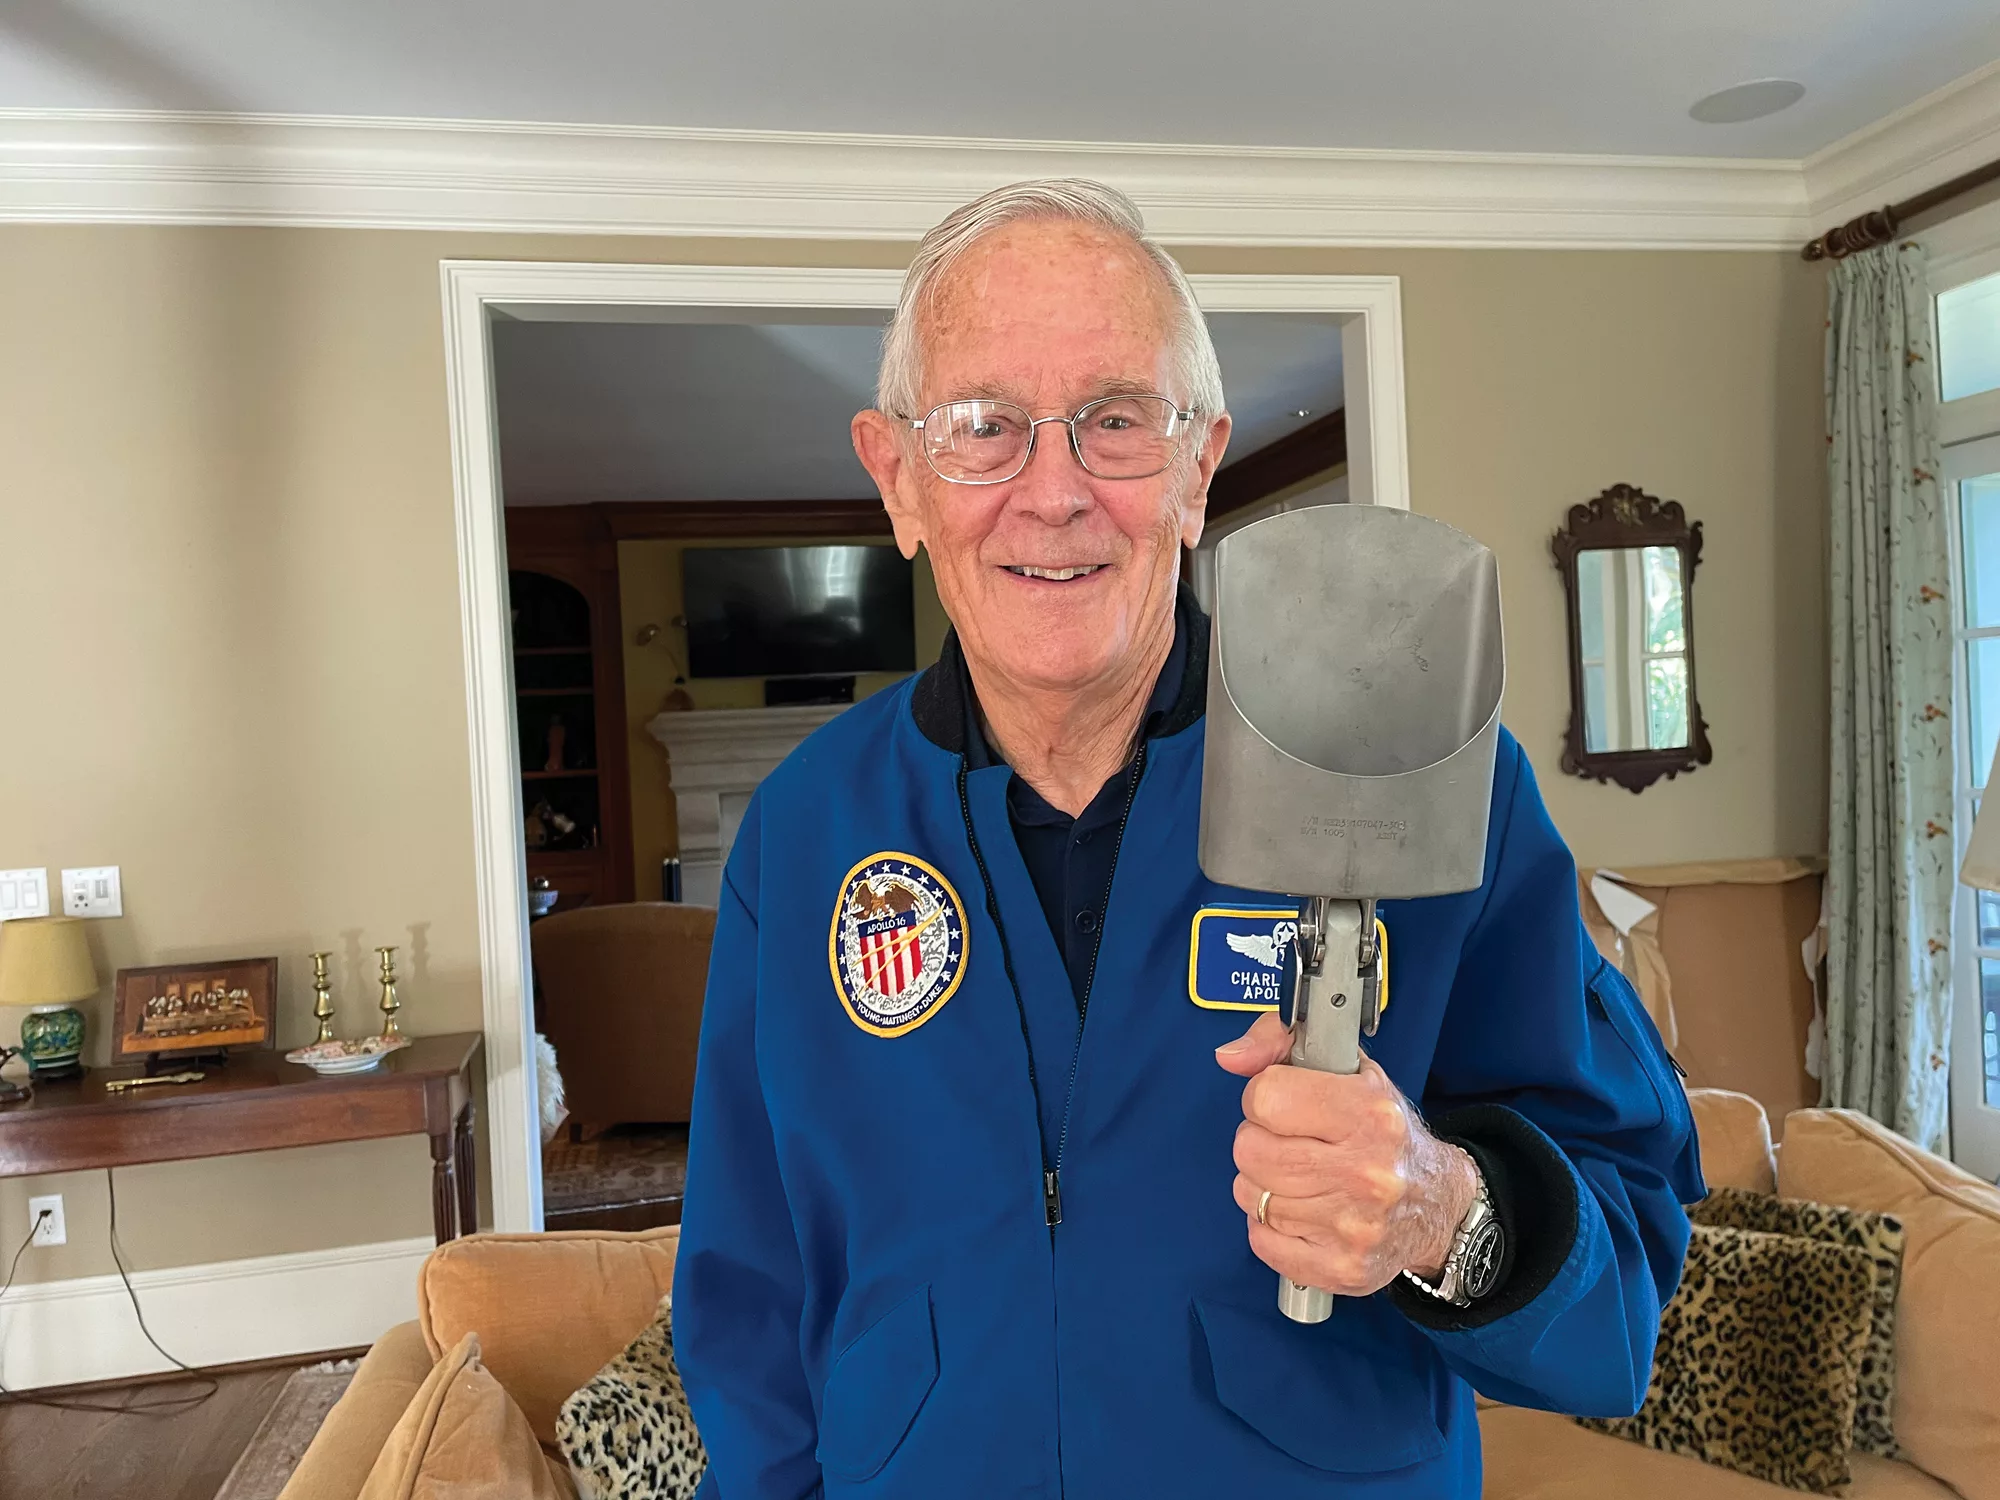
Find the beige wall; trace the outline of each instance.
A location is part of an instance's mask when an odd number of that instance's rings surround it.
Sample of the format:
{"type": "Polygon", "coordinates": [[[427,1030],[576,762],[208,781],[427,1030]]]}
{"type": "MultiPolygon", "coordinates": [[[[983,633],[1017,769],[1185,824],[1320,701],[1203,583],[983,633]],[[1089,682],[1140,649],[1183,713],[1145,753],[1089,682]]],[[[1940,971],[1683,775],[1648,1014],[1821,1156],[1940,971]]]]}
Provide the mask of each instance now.
{"type": "MultiPolygon", "coordinates": [[[[480,1021],[468,769],[437,261],[455,257],[896,265],[898,247],[310,230],[0,227],[0,283],[11,291],[0,353],[0,595],[16,645],[0,662],[0,865],[122,864],[128,916],[93,928],[102,969],[190,957],[279,954],[279,1042],[293,1046],[309,1032],[306,951],[334,948],[343,1021],[354,1028],[369,997],[360,953],[377,942],[405,944],[404,1023],[414,1030],[471,1029],[480,1021]]],[[[1191,269],[1397,272],[1404,280],[1412,474],[1417,505],[1477,532],[1501,554],[1511,665],[1507,715],[1540,769],[1558,820],[1588,863],[1813,852],[1822,846],[1823,747],[1818,273],[1781,254],[1215,251],[1187,254],[1191,269]],[[1553,767],[1564,716],[1560,600],[1545,541],[1566,507],[1621,479],[1680,500],[1707,526],[1708,551],[1694,592],[1701,686],[1716,764],[1640,797],[1559,777],[1553,767]]],[[[427,1233],[427,1155],[416,1138],[121,1171],[121,1237],[135,1266],[165,1266],[427,1233]]],[[[25,1227],[29,1192],[67,1194],[70,1246],[24,1257],[22,1280],[107,1272],[102,1174],[0,1182],[0,1233],[25,1227]]],[[[108,1005],[87,1007],[101,1058],[108,1005]]]]}
{"type": "Polygon", "coordinates": [[[1786,254],[1406,251],[1201,253],[1184,257],[1190,270],[1393,272],[1402,278],[1412,506],[1473,532],[1499,555],[1508,660],[1505,720],[1529,753],[1554,819],[1586,866],[1816,853],[1825,849],[1826,685],[1824,574],[1823,272],[1786,254]],[[1680,503],[1704,528],[1704,551],[1692,591],[1697,684],[1714,751],[1713,764],[1639,794],[1561,774],[1558,765],[1568,706],[1562,588],[1547,544],[1569,508],[1621,480],[1680,503]]]}
{"type": "MultiPolygon", "coordinates": [[[[617,550],[624,640],[625,699],[631,791],[634,891],[644,900],[658,891],[661,860],[679,849],[667,751],[645,728],[659,712],[686,666],[686,636],[669,622],[682,614],[682,556],[689,548],[784,545],[786,539],[766,537],[734,540],[717,539],[686,543],[667,539],[620,541],[617,550]],[[660,634],[647,646],[636,645],[640,631],[657,624],[660,634]]],[[[920,669],[936,660],[947,626],[926,553],[920,551],[913,568],[916,663],[920,669]]],[[[763,678],[689,679],[682,684],[695,710],[762,707],[763,678]]],[[[861,674],[855,682],[857,701],[900,680],[902,674],[861,674]]],[[[880,537],[798,538],[798,544],[886,542],[880,537]]]]}

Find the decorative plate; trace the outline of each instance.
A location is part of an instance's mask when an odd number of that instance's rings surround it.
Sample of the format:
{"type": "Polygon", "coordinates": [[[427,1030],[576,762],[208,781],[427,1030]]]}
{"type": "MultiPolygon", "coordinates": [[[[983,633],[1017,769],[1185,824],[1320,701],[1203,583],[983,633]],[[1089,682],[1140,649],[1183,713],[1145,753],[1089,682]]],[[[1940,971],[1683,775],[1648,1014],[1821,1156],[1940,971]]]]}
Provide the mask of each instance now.
{"type": "Polygon", "coordinates": [[[337,1040],[314,1044],[288,1052],[285,1057],[288,1062],[304,1065],[323,1075],[341,1075],[365,1071],[376,1067],[391,1053],[409,1045],[410,1039],[400,1035],[389,1037],[376,1035],[352,1040],[337,1040]]]}

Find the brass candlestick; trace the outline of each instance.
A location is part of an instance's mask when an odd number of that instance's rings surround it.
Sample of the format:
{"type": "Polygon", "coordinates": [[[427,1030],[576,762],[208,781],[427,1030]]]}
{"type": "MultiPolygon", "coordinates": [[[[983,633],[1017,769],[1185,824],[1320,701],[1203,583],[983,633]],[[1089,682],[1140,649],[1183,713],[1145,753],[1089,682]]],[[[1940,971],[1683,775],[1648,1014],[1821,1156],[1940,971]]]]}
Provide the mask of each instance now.
{"type": "Polygon", "coordinates": [[[318,1026],[315,1044],[334,1040],[332,1020],[334,1014],[328,970],[328,963],[332,955],[328,952],[313,952],[311,956],[314,966],[313,988],[316,998],[313,1014],[318,1026]]]}
{"type": "Polygon", "coordinates": [[[386,1038],[400,1035],[396,1016],[400,1006],[397,996],[394,963],[395,946],[376,948],[381,960],[381,998],[379,1004],[384,1017],[384,1022],[381,1035],[386,1038]]]}

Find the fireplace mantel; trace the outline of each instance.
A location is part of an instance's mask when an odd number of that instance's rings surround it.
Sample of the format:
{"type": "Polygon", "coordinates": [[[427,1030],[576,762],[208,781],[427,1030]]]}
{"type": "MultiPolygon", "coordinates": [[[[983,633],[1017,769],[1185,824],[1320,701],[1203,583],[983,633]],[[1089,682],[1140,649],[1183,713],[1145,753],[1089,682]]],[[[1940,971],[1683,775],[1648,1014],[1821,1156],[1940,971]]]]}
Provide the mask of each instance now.
{"type": "Polygon", "coordinates": [[[752,793],[760,782],[811,733],[852,705],[841,704],[728,710],[661,712],[647,724],[648,732],[668,750],[671,783],[677,810],[683,900],[713,906],[719,899],[721,874],[752,793]]]}

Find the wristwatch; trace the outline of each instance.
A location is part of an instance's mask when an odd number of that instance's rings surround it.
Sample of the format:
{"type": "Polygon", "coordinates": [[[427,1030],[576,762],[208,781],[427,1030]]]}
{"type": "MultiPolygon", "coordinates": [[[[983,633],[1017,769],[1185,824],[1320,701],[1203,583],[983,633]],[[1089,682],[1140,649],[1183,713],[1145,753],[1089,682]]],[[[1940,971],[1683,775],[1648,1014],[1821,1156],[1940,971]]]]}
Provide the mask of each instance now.
{"type": "Polygon", "coordinates": [[[1437,1284],[1432,1284],[1407,1269],[1402,1274],[1414,1285],[1434,1297],[1462,1308],[1493,1291],[1504,1259],[1505,1230],[1496,1213],[1483,1174],[1479,1173],[1475,1162],[1476,1194],[1473,1202],[1458,1227],[1437,1284]]]}

